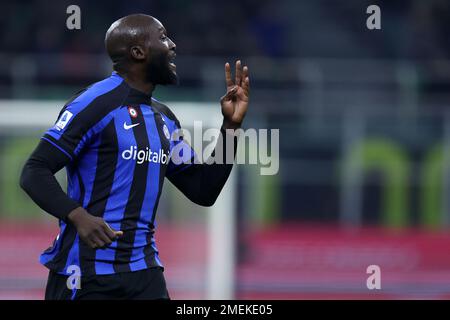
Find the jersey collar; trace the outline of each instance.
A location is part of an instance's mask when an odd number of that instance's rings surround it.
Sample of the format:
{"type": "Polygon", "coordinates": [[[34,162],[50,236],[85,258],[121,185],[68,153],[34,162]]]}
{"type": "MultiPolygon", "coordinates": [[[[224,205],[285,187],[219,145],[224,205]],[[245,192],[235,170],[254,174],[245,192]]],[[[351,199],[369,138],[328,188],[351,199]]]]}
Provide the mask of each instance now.
{"type": "Polygon", "coordinates": [[[120,80],[124,82],[129,89],[129,92],[127,97],[124,102],[126,104],[144,104],[151,105],[152,98],[152,94],[147,94],[143,92],[133,88],[129,86],[119,74],[115,71],[113,71],[111,77],[120,79],[120,80]]]}

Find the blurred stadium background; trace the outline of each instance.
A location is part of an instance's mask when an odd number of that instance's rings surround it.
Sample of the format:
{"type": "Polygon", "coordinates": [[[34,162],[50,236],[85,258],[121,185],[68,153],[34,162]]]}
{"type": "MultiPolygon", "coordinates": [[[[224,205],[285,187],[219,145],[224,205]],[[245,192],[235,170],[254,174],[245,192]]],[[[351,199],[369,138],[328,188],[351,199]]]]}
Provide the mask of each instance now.
{"type": "MultiPolygon", "coordinates": [[[[45,129],[53,123],[63,102],[79,89],[108,75],[112,70],[103,49],[104,33],[112,22],[123,15],[139,12],[148,13],[160,19],[177,45],[180,87],[159,87],[154,96],[172,106],[175,113],[213,122],[221,115],[218,100],[224,91],[223,62],[241,58],[251,69],[252,95],[251,108],[245,123],[246,128],[280,128],[280,172],[274,176],[260,176],[257,165],[235,166],[232,180],[216,206],[206,209],[191,204],[167,182],[159,208],[157,239],[172,298],[315,299],[450,298],[450,171],[450,3],[446,0],[373,1],[355,0],[297,0],[185,1],[181,0],[153,1],[52,1],[0,1],[0,299],[42,299],[47,272],[38,262],[39,253],[50,245],[57,232],[57,222],[37,208],[18,187],[18,178],[22,165],[45,129]],[[371,31],[366,28],[366,7],[376,3],[381,7],[382,31],[371,31]],[[69,31],[65,26],[67,5],[80,5],[82,30],[69,31]],[[382,290],[367,290],[368,265],[380,265],[382,290]],[[210,253],[223,251],[233,258],[228,261],[214,260],[210,253]],[[220,218],[233,224],[220,226],[220,218]],[[228,243],[216,241],[230,235],[228,243]],[[217,270],[226,270],[226,275],[217,274],[217,270]]],[[[180,116],[182,123],[188,127],[192,124],[180,116]]]]}

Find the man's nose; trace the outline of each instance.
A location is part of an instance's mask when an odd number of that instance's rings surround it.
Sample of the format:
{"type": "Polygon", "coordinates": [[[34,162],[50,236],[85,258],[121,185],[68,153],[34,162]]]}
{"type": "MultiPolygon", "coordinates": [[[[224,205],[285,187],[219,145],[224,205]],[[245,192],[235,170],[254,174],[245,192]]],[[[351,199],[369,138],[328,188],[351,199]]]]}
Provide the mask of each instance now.
{"type": "Polygon", "coordinates": [[[170,50],[174,50],[175,52],[176,48],[176,44],[170,39],[169,38],[170,42],[169,47],[170,50]]]}

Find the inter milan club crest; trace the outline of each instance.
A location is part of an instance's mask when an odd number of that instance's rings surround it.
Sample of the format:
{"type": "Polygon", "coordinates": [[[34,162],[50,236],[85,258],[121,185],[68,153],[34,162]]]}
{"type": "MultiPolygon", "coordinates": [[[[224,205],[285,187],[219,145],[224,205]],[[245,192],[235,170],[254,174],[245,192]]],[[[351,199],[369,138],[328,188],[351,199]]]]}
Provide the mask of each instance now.
{"type": "Polygon", "coordinates": [[[163,131],[167,139],[171,138],[170,137],[170,133],[165,123],[163,126],[163,131]]]}
{"type": "Polygon", "coordinates": [[[132,118],[136,118],[138,115],[137,110],[134,108],[130,106],[129,108],[128,106],[128,111],[130,115],[132,118]]]}

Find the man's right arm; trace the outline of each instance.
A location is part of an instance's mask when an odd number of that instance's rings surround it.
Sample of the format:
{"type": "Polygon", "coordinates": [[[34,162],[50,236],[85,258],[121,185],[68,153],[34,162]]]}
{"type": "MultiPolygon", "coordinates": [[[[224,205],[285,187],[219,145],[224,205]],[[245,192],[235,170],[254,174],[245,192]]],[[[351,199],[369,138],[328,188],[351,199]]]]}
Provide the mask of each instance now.
{"type": "Polygon", "coordinates": [[[20,184],[23,189],[40,208],[54,216],[67,222],[67,218],[70,212],[79,207],[81,204],[67,196],[54,176],[54,174],[60,170],[68,164],[70,160],[65,154],[43,139],[42,139],[25,164],[20,179],[20,184]]]}
{"type": "Polygon", "coordinates": [[[72,199],[63,191],[54,174],[67,165],[70,161],[66,154],[56,148],[46,141],[42,139],[25,164],[20,179],[20,185],[36,204],[45,211],[58,218],[63,220],[68,223],[72,223],[76,227],[81,239],[93,248],[103,247],[112,243],[115,238],[122,235],[120,231],[116,232],[107,225],[102,218],[92,216],[76,201],[72,199]]]}

